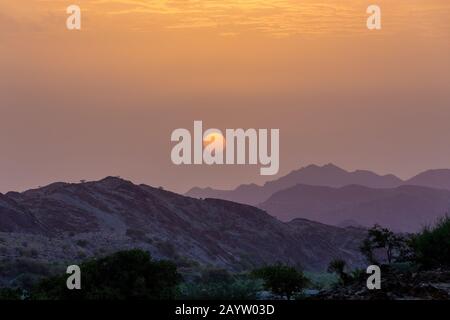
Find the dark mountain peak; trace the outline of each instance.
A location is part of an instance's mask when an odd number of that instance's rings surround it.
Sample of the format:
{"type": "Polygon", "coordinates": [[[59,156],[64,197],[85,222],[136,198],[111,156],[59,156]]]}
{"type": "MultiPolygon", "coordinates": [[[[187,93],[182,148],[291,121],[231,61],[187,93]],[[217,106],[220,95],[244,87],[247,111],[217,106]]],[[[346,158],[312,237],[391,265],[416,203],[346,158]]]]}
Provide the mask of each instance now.
{"type": "Polygon", "coordinates": [[[329,163],[327,164],[322,167],[323,169],[332,170],[343,172],[347,172],[347,171],[337,166],[332,163],[329,163]]]}
{"type": "MultiPolygon", "coordinates": [[[[38,196],[51,194],[57,192],[66,187],[70,185],[69,183],[60,182],[56,182],[50,184],[46,186],[40,187],[22,192],[20,195],[29,197],[32,196],[38,196]]],[[[13,194],[10,196],[18,196],[17,194],[13,194]]]]}
{"type": "Polygon", "coordinates": [[[294,185],[298,183],[312,185],[321,185],[325,186],[338,187],[353,184],[363,185],[371,187],[394,187],[401,184],[402,180],[392,175],[382,176],[368,170],[357,170],[350,172],[331,163],[322,166],[310,165],[294,171],[285,176],[280,178],[277,180],[266,183],[265,186],[276,186],[280,190],[286,187],[294,185]]]}
{"type": "Polygon", "coordinates": [[[397,186],[403,183],[403,180],[392,174],[390,174],[380,175],[372,171],[368,170],[363,170],[359,169],[349,173],[351,174],[362,177],[375,179],[378,178],[382,178],[387,181],[391,181],[392,182],[392,186],[397,186]]]}
{"type": "Polygon", "coordinates": [[[307,169],[318,169],[321,167],[315,164],[311,164],[306,166],[299,168],[301,169],[294,170],[294,172],[297,171],[299,171],[307,169]]]}
{"type": "Polygon", "coordinates": [[[133,184],[132,182],[124,179],[118,176],[108,176],[98,181],[94,181],[91,183],[98,184],[99,184],[112,187],[123,184],[133,184]]]}
{"type": "MultiPolygon", "coordinates": [[[[96,188],[112,190],[125,185],[139,187],[135,185],[130,181],[126,180],[119,177],[108,176],[100,180],[87,182],[83,181],[76,183],[56,182],[49,185],[28,190],[19,195],[28,197],[33,196],[37,197],[44,196],[49,196],[53,194],[60,193],[75,193],[85,191],[87,191],[91,188],[96,188]]],[[[14,197],[19,197],[17,194],[11,193],[7,193],[14,197]]]]}
{"type": "MultiPolygon", "coordinates": [[[[9,197],[13,197],[20,196],[21,193],[16,191],[10,191],[3,195],[4,196],[9,197]]],[[[2,195],[0,192],[0,196],[2,195]]]]}
{"type": "Polygon", "coordinates": [[[295,218],[288,222],[286,222],[290,225],[299,225],[312,224],[324,226],[329,226],[322,223],[310,220],[311,219],[299,218],[295,218]]]}
{"type": "Polygon", "coordinates": [[[360,175],[365,175],[374,176],[378,175],[373,172],[368,170],[365,170],[359,169],[352,172],[352,173],[360,175]]]}
{"type": "MultiPolygon", "coordinates": [[[[13,201],[14,197],[12,197],[13,193],[14,192],[7,192],[9,193],[5,194],[0,193],[0,202],[2,202],[7,203],[13,201]]],[[[21,195],[18,193],[17,193],[17,194],[21,195]]]]}
{"type": "Polygon", "coordinates": [[[437,175],[446,174],[450,174],[450,169],[446,169],[444,168],[442,169],[433,169],[427,170],[418,174],[417,176],[426,175],[437,175]]]}
{"type": "Polygon", "coordinates": [[[302,167],[299,169],[293,171],[289,174],[288,175],[297,173],[312,172],[331,172],[348,173],[347,171],[339,167],[332,163],[329,163],[322,166],[316,165],[317,164],[312,164],[302,167]]]}
{"type": "Polygon", "coordinates": [[[190,189],[184,194],[191,197],[198,197],[195,195],[200,194],[207,192],[212,192],[216,190],[210,187],[200,188],[202,187],[194,187],[190,189]]]}
{"type": "Polygon", "coordinates": [[[422,172],[415,176],[405,182],[406,184],[415,185],[420,185],[437,188],[444,189],[450,189],[450,169],[433,169],[422,172]]]}

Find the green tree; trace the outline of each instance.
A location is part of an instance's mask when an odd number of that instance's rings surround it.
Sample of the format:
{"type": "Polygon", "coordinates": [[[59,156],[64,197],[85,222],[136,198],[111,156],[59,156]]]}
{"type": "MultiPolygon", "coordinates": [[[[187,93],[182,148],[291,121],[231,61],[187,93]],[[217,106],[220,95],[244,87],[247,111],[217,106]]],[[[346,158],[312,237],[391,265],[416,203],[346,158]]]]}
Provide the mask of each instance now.
{"type": "Polygon", "coordinates": [[[82,290],[68,290],[66,286],[67,275],[58,276],[43,280],[32,290],[31,299],[46,299],[55,300],[62,299],[113,300],[136,299],[171,299],[175,298],[177,286],[181,280],[180,276],[175,265],[171,262],[165,261],[153,261],[148,253],[140,250],[133,250],[119,252],[101,259],[88,261],[80,265],[82,290]]]}
{"type": "Polygon", "coordinates": [[[413,237],[411,243],[416,261],[424,268],[443,267],[450,268],[450,217],[447,216],[443,218],[432,228],[428,227],[413,237]]]}
{"type": "Polygon", "coordinates": [[[24,294],[21,289],[4,288],[0,288],[0,301],[9,300],[22,300],[22,298],[24,295],[24,294]]]}
{"type": "Polygon", "coordinates": [[[308,282],[307,278],[303,274],[302,272],[298,271],[295,268],[285,265],[278,264],[273,266],[269,266],[254,270],[252,273],[254,276],[263,280],[265,288],[280,296],[285,296],[287,300],[290,300],[293,294],[302,290],[308,282]]]}
{"type": "Polygon", "coordinates": [[[246,274],[231,274],[225,270],[213,268],[204,270],[200,276],[192,281],[187,282],[180,285],[180,293],[179,298],[183,299],[206,300],[255,300],[257,297],[257,293],[263,289],[261,280],[252,278],[246,274]]]}
{"type": "Polygon", "coordinates": [[[371,263],[377,263],[377,262],[374,256],[374,249],[385,249],[386,255],[387,260],[389,264],[392,263],[395,258],[397,258],[402,250],[402,246],[404,246],[403,238],[397,235],[393,232],[386,228],[382,228],[380,225],[376,225],[368,230],[368,235],[360,248],[361,251],[367,258],[371,263]]]}
{"type": "Polygon", "coordinates": [[[374,244],[372,242],[369,238],[366,238],[362,243],[361,247],[360,245],[360,250],[362,254],[366,257],[370,264],[378,264],[374,256],[374,251],[373,253],[374,248],[374,244]]]}
{"type": "Polygon", "coordinates": [[[335,273],[339,276],[340,280],[343,285],[346,285],[351,282],[352,278],[350,275],[345,272],[346,264],[347,263],[343,260],[339,259],[336,259],[331,261],[328,267],[328,272],[335,273]]]}

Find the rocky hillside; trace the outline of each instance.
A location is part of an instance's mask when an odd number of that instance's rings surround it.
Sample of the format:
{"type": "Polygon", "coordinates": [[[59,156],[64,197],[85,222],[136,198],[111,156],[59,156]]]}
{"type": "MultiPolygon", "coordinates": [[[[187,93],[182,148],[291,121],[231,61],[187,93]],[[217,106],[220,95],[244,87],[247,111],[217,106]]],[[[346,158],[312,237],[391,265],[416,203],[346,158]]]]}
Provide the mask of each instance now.
{"type": "Polygon", "coordinates": [[[237,271],[279,261],[302,266],[308,270],[324,270],[333,258],[343,258],[352,266],[360,266],[365,263],[358,249],[366,231],[361,229],[333,227],[305,220],[296,220],[285,224],[258,208],[222,200],[198,200],[145,185],[137,185],[119,178],[109,177],[100,181],[75,184],[57,183],[41,188],[20,193],[9,193],[0,196],[0,259],[7,261],[18,258],[25,258],[47,263],[61,261],[74,262],[90,256],[96,256],[123,249],[140,248],[147,250],[156,258],[169,258],[182,265],[197,264],[215,266],[237,271]]]}

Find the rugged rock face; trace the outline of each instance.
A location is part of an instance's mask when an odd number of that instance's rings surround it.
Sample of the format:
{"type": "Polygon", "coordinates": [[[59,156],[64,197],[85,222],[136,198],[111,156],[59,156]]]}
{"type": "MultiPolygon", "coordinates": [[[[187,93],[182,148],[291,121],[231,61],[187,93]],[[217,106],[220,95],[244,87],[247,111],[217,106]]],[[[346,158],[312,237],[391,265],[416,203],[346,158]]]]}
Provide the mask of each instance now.
{"type": "Polygon", "coordinates": [[[433,270],[417,272],[402,272],[386,266],[382,268],[381,286],[381,290],[368,290],[366,286],[366,274],[350,285],[320,292],[314,299],[349,300],[372,300],[376,299],[389,300],[414,300],[418,299],[425,300],[446,300],[450,299],[450,271],[437,269],[433,270]]]}
{"type": "Polygon", "coordinates": [[[20,193],[9,193],[0,197],[0,258],[7,259],[24,256],[45,262],[58,261],[70,261],[123,249],[142,248],[149,251],[157,258],[168,258],[181,262],[189,261],[238,271],[270,263],[281,262],[300,265],[307,270],[323,271],[333,258],[342,258],[354,267],[364,265],[364,259],[359,252],[359,246],[366,233],[363,229],[333,227],[301,219],[286,223],[281,222],[258,208],[222,200],[199,200],[143,185],[137,185],[119,178],[108,177],[100,181],[75,184],[57,183],[41,188],[20,193]]]}
{"type": "Polygon", "coordinates": [[[15,200],[10,197],[0,194],[0,206],[1,210],[0,221],[0,231],[11,232],[27,232],[31,233],[39,231],[41,227],[38,222],[33,215],[24,208],[19,205],[15,200]]]}

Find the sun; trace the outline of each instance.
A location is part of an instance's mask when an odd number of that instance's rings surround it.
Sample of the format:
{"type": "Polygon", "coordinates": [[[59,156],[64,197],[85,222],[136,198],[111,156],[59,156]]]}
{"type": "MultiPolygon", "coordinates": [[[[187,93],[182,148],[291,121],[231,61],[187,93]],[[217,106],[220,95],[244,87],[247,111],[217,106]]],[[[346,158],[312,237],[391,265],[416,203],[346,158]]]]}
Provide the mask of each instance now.
{"type": "Polygon", "coordinates": [[[222,133],[218,132],[211,132],[204,137],[203,142],[204,147],[214,142],[215,143],[217,147],[222,146],[222,149],[225,149],[225,138],[222,133]]]}

